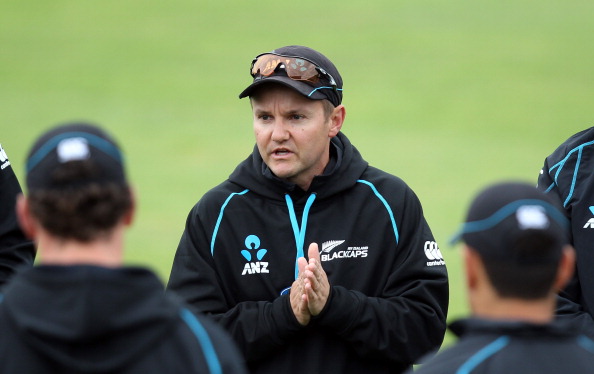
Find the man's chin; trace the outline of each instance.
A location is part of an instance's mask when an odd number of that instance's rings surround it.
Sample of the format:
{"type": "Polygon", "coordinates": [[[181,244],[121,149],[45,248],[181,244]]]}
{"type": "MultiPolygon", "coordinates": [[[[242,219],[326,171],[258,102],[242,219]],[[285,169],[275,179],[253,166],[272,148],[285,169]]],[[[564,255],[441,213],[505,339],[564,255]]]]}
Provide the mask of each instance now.
{"type": "Polygon", "coordinates": [[[295,172],[292,168],[290,169],[286,167],[288,165],[284,164],[280,164],[282,165],[272,163],[271,167],[269,164],[269,167],[273,174],[280,179],[284,180],[289,181],[295,176],[295,172]]]}
{"type": "Polygon", "coordinates": [[[290,181],[294,175],[290,172],[285,170],[279,170],[271,169],[274,175],[280,179],[287,181],[290,181]]]}

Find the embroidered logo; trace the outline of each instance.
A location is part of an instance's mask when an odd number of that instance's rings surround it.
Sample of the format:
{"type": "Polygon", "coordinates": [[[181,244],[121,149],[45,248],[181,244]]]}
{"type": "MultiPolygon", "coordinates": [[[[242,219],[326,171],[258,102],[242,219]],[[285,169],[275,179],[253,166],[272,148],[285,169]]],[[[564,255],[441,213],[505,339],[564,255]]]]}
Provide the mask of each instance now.
{"type": "Polygon", "coordinates": [[[345,242],[345,240],[331,240],[322,243],[321,255],[320,257],[321,261],[331,261],[335,259],[354,258],[362,258],[367,257],[368,253],[368,246],[356,247],[348,247],[344,250],[332,251],[336,248],[345,242]]]}
{"type": "Polygon", "coordinates": [[[241,253],[246,260],[248,261],[243,268],[242,275],[251,274],[269,273],[268,266],[268,262],[261,261],[269,250],[260,247],[260,240],[258,236],[254,235],[250,235],[246,237],[245,242],[246,249],[241,250],[241,253]],[[257,261],[251,262],[254,256],[257,261]]]}
{"type": "Polygon", "coordinates": [[[0,161],[1,167],[0,165],[0,170],[2,170],[9,166],[10,166],[10,161],[9,161],[6,153],[0,144],[0,161]]]}
{"type": "Polygon", "coordinates": [[[430,260],[425,264],[428,266],[433,266],[446,265],[444,260],[441,252],[436,242],[434,241],[426,241],[424,245],[424,250],[426,257],[430,260]]]}
{"type": "Polygon", "coordinates": [[[322,245],[321,253],[327,253],[329,252],[336,247],[345,242],[345,240],[331,240],[329,241],[323,242],[322,245]]]}
{"type": "Polygon", "coordinates": [[[529,229],[546,229],[549,225],[549,221],[542,206],[537,206],[527,205],[519,208],[516,213],[516,216],[520,229],[524,230],[529,229]]]}
{"type": "Polygon", "coordinates": [[[71,138],[65,139],[60,142],[57,147],[57,152],[60,163],[64,163],[69,161],[84,160],[90,158],[90,151],[88,143],[85,138],[78,137],[76,138],[71,138]]]}

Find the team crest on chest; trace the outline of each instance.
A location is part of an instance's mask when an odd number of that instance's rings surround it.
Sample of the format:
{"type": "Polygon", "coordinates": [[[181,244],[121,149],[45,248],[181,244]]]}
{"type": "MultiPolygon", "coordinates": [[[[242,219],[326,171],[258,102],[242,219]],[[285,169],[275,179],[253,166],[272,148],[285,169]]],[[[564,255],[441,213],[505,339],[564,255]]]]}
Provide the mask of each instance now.
{"type": "Polygon", "coordinates": [[[336,259],[343,259],[366,258],[368,255],[369,246],[349,246],[345,248],[340,246],[346,241],[344,240],[330,240],[322,243],[320,254],[320,258],[322,262],[332,261],[336,259]]]}

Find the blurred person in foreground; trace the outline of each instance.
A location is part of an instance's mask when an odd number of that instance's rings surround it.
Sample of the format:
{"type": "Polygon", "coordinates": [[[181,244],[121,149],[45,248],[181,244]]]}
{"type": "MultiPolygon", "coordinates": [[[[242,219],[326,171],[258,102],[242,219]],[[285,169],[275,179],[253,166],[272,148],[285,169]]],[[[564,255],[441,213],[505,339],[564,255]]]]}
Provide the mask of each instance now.
{"type": "Polygon", "coordinates": [[[571,231],[570,240],[576,252],[576,269],[573,277],[567,286],[559,293],[556,312],[557,318],[573,320],[580,325],[583,332],[594,340],[594,184],[594,126],[573,135],[566,140],[551,154],[546,158],[538,179],[538,187],[562,205],[571,224],[571,231]]]}
{"type": "Polygon", "coordinates": [[[287,46],[257,56],[252,62],[250,70],[253,81],[239,96],[250,98],[256,144],[250,156],[237,167],[228,180],[206,193],[190,212],[174,260],[168,286],[199,310],[209,314],[230,332],[246,357],[250,369],[255,373],[400,373],[425,353],[441,345],[445,332],[448,301],[448,281],[446,267],[416,195],[401,179],[369,165],[341,131],[346,110],[342,103],[342,79],[333,63],[321,53],[305,46],[287,46]]]}
{"type": "Polygon", "coordinates": [[[469,301],[472,313],[471,318],[454,322],[449,328],[461,338],[457,343],[429,359],[414,373],[423,374],[471,373],[476,374],[498,373],[581,374],[594,373],[594,342],[581,333],[578,326],[554,319],[556,293],[571,278],[575,256],[573,249],[568,243],[568,223],[559,206],[554,201],[531,185],[520,182],[507,182],[492,185],[481,191],[470,205],[466,220],[455,240],[461,238],[464,242],[463,253],[469,301]]]}
{"type": "Polygon", "coordinates": [[[19,221],[25,233],[35,240],[39,253],[39,265],[17,273],[0,295],[0,373],[244,373],[242,361],[231,340],[221,328],[193,314],[182,303],[164,292],[163,286],[154,273],[142,267],[123,267],[123,249],[124,233],[132,221],[134,212],[134,197],[125,175],[122,153],[115,141],[97,126],[75,123],[56,127],[45,133],[35,142],[27,157],[26,172],[27,196],[18,196],[17,207],[19,221]]]}
{"type": "Polygon", "coordinates": [[[20,268],[32,267],[35,257],[35,248],[32,240],[25,237],[18,223],[16,212],[16,204],[17,196],[22,192],[21,187],[6,153],[1,144],[0,146],[0,289],[20,268]]]}

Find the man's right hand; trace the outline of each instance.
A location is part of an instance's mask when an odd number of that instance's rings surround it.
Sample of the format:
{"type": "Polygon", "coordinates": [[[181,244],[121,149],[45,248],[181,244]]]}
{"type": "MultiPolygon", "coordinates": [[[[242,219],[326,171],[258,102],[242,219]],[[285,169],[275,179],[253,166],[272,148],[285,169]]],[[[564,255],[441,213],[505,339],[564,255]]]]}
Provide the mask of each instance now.
{"type": "Polygon", "coordinates": [[[307,265],[307,260],[302,257],[298,259],[298,277],[292,284],[290,292],[290,301],[293,312],[296,318],[301,325],[306,326],[309,322],[311,318],[311,315],[308,307],[307,298],[305,294],[304,275],[304,270],[307,265]]]}

